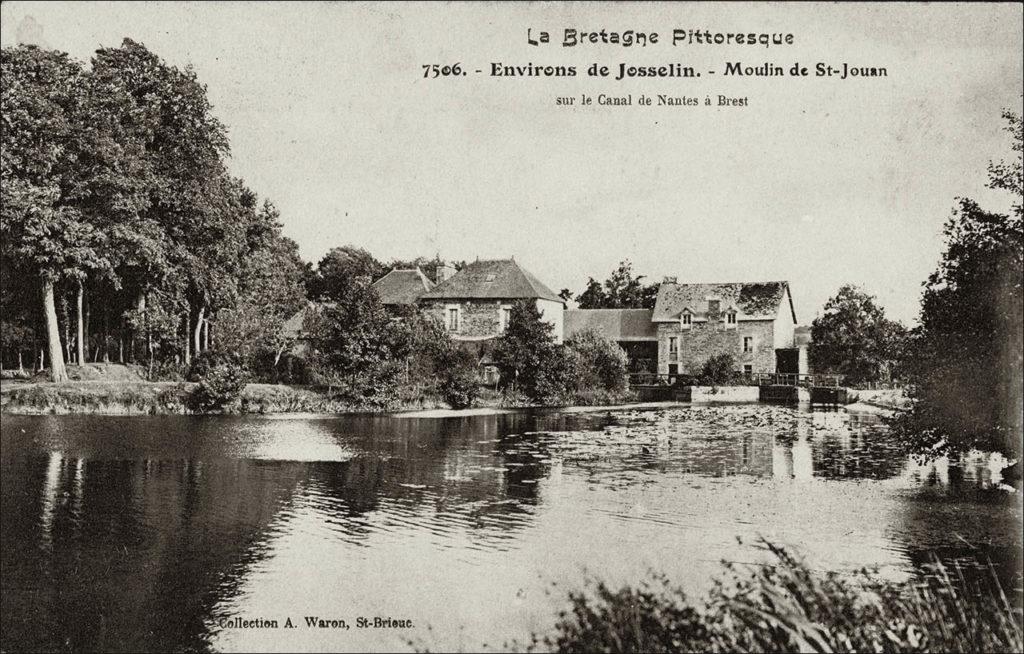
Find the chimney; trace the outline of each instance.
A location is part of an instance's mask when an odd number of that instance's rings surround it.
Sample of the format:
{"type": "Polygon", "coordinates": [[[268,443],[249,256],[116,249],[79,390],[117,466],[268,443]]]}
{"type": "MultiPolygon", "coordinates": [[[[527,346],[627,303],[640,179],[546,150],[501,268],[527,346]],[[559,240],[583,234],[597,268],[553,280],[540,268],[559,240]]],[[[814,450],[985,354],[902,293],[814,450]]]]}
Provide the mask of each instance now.
{"type": "Polygon", "coordinates": [[[445,281],[455,274],[455,270],[453,267],[446,264],[436,266],[435,277],[435,283],[439,284],[445,281]]]}
{"type": "Polygon", "coordinates": [[[663,283],[668,284],[677,284],[677,277],[675,276],[664,276],[663,281],[663,283]]]}

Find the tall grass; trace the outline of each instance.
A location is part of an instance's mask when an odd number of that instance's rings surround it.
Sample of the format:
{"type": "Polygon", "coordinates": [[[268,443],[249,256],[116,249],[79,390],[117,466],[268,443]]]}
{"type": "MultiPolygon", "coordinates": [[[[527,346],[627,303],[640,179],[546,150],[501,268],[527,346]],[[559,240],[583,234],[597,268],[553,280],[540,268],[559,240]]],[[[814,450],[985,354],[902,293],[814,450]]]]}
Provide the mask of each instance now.
{"type": "Polygon", "coordinates": [[[726,563],[726,573],[703,600],[693,603],[683,591],[658,575],[639,586],[614,590],[599,582],[591,591],[570,593],[570,608],[560,613],[552,635],[535,638],[526,648],[531,651],[594,652],[1021,652],[1023,647],[1020,612],[1012,607],[996,579],[968,581],[958,566],[952,570],[936,562],[934,574],[903,583],[881,582],[877,575],[865,569],[853,576],[817,573],[785,549],[762,540],[774,559],[772,566],[741,568],[726,563]]]}

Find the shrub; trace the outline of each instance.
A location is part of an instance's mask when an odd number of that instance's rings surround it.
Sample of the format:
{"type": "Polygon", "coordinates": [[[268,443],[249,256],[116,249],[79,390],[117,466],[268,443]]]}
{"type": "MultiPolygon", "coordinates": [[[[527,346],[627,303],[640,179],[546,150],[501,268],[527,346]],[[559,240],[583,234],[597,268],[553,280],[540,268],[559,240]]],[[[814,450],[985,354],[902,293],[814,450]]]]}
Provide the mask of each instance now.
{"type": "Polygon", "coordinates": [[[219,363],[208,369],[205,374],[199,381],[190,398],[193,410],[206,412],[223,410],[226,406],[238,400],[247,383],[247,373],[238,363],[219,363]]]}
{"type": "Polygon", "coordinates": [[[721,385],[729,383],[737,378],[737,374],[735,368],[735,361],[732,355],[727,353],[723,353],[709,358],[703,365],[697,379],[701,385],[721,385]]]}
{"type": "Polygon", "coordinates": [[[614,393],[623,391],[627,388],[628,357],[623,349],[615,342],[592,330],[584,330],[574,335],[566,341],[566,347],[575,353],[577,357],[574,383],[578,391],[598,389],[614,393]]]}
{"type": "Polygon", "coordinates": [[[232,352],[221,350],[207,350],[195,356],[191,361],[186,377],[188,381],[198,382],[205,378],[211,371],[218,367],[226,365],[235,365],[240,366],[239,358],[232,352]]]}
{"type": "Polygon", "coordinates": [[[440,391],[443,398],[453,409],[461,409],[471,407],[479,395],[479,382],[477,377],[476,362],[472,354],[460,349],[453,349],[442,358],[444,365],[440,382],[440,391]]]}

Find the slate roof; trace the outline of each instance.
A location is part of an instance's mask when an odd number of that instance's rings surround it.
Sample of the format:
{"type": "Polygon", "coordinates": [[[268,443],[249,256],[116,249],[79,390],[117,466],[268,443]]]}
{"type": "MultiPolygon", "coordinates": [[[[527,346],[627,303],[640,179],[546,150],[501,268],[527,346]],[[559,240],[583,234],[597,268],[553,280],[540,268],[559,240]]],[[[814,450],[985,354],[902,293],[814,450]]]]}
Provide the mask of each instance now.
{"type": "Polygon", "coordinates": [[[712,283],[685,284],[664,283],[660,285],[652,320],[656,322],[677,321],[683,309],[689,309],[695,321],[708,320],[708,297],[720,298],[720,312],[724,313],[731,308],[737,311],[737,320],[771,320],[776,317],[784,299],[788,300],[788,309],[796,323],[788,282],[784,281],[766,282],[712,283]]]}
{"type": "Polygon", "coordinates": [[[383,304],[388,305],[408,305],[415,304],[423,294],[434,288],[434,284],[425,276],[419,268],[413,269],[394,269],[371,285],[376,290],[383,304]]]}
{"type": "Polygon", "coordinates": [[[583,330],[591,329],[611,340],[620,341],[657,341],[656,325],[652,321],[653,309],[577,309],[564,311],[564,334],[567,339],[583,330]]]}
{"type": "Polygon", "coordinates": [[[499,260],[479,260],[468,264],[461,270],[423,295],[421,299],[541,299],[554,301],[564,305],[564,301],[528,271],[523,268],[513,259],[501,259],[499,260]]]}

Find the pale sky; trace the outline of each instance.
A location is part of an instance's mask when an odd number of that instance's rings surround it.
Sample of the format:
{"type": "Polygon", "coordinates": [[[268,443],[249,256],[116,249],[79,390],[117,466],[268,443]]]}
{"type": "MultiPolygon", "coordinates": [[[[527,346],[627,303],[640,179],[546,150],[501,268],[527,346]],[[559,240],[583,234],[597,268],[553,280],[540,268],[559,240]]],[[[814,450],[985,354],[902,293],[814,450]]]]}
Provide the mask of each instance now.
{"type": "Polygon", "coordinates": [[[232,172],[281,209],[285,233],[299,243],[303,258],[315,261],[334,245],[359,244],[383,260],[435,254],[454,260],[513,256],[553,289],[581,290],[589,275],[603,280],[622,258],[652,279],[674,274],[682,281],[790,280],[800,323],[808,323],[843,282],[859,283],[876,295],[892,317],[910,321],[916,316],[921,283],[934,268],[941,251],[940,229],[959,195],[973,197],[994,210],[1008,206],[1007,198],[984,189],[987,162],[1009,153],[1000,110],[1022,111],[1022,10],[1020,5],[760,5],[543,4],[365,5],[313,3],[6,3],[1,6],[3,47],[29,38],[87,61],[94,50],[132,37],[175,66],[191,64],[208,88],[215,114],[229,127],[232,172]],[[886,67],[886,78],[725,77],[725,64],[736,60],[746,65],[843,64],[886,67]],[[547,30],[558,43],[563,29],[658,32],[662,42],[643,48],[600,44],[528,46],[525,30],[547,30]],[[795,45],[774,47],[670,45],[673,29],[793,33],[795,45]],[[610,66],[682,64],[703,72],[700,79],[599,80],[584,73],[595,62],[610,66]],[[637,107],[639,94],[748,97],[747,107],[637,107]],[[576,78],[496,78],[488,75],[491,63],[577,66],[576,78]],[[586,95],[634,96],[633,107],[556,107],[555,97],[586,95]],[[423,79],[422,64],[459,62],[471,73],[458,79],[423,79]]]}

